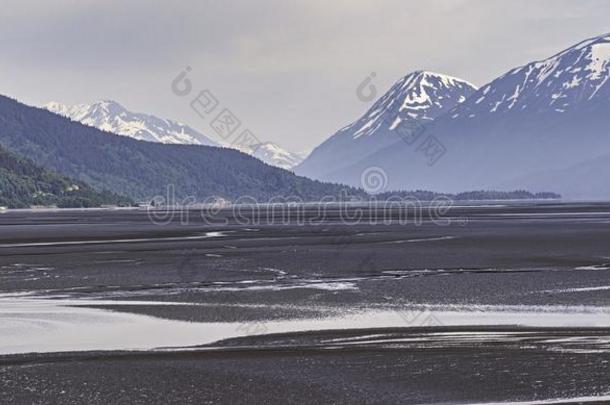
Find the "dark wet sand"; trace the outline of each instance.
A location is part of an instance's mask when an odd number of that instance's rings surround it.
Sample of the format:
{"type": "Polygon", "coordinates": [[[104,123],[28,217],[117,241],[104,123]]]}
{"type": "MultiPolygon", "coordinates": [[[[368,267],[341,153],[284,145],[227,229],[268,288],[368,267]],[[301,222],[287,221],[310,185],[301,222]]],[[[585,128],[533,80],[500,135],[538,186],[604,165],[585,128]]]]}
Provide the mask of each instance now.
{"type": "MultiPolygon", "coordinates": [[[[85,353],[13,356],[2,360],[0,403],[129,403],[138,404],[189,403],[302,403],[307,404],[330,403],[466,403],[507,400],[527,400],[557,398],[574,398],[598,393],[610,384],[608,373],[610,353],[578,353],[549,351],[543,340],[547,338],[609,335],[609,331],[559,331],[547,330],[519,341],[514,338],[472,342],[469,338],[453,339],[450,345],[436,341],[402,344],[337,345],[331,349],[321,341],[358,336],[360,331],[333,331],[315,334],[277,335],[254,339],[238,339],[211,350],[146,353],[85,353]]],[[[396,329],[369,331],[390,336],[412,337],[417,332],[396,329]]]]}
{"type": "MultiPolygon", "coordinates": [[[[477,305],[567,305],[610,306],[610,289],[591,289],[610,285],[610,204],[518,204],[507,207],[455,207],[444,216],[448,223],[436,224],[424,216],[423,224],[343,224],[332,210],[322,224],[310,225],[263,220],[240,225],[227,212],[228,224],[212,225],[203,223],[198,213],[190,213],[189,224],[180,224],[180,215],[164,226],[152,225],[146,211],[98,211],[43,213],[17,212],[0,213],[0,293],[35,292],[40,295],[67,295],[72,297],[200,303],[206,306],[107,306],[103,308],[183,320],[248,322],[336,315],[348,310],[371,308],[398,309],[409,303],[477,305]],[[222,231],[221,236],[204,238],[205,232],[222,231]],[[323,284],[347,287],[332,289],[318,288],[323,284]]],[[[180,352],[39,354],[0,356],[0,403],[447,403],[580,397],[610,393],[610,349],[603,347],[561,351],[548,343],[525,344],[506,341],[480,343],[467,338],[417,345],[401,343],[376,344],[364,343],[333,347],[321,341],[380,332],[361,330],[329,332],[332,336],[294,334],[224,342],[215,352],[205,348],[180,352]]],[[[603,331],[561,329],[547,332],[550,338],[567,333],[579,338],[603,331]]],[[[408,335],[414,328],[395,332],[408,335]]]]}

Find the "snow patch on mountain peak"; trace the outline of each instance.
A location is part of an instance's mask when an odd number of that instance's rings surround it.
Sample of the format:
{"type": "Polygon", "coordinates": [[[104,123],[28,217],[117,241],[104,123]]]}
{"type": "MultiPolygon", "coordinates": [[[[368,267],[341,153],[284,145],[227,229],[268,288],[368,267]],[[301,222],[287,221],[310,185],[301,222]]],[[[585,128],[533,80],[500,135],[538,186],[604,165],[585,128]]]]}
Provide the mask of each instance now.
{"type": "Polygon", "coordinates": [[[610,88],[606,85],[610,74],[610,35],[607,34],[583,41],[578,44],[544,60],[534,62],[511,70],[486,86],[473,97],[476,101],[467,102],[458,107],[453,115],[454,119],[462,117],[477,116],[483,107],[487,112],[500,113],[515,110],[533,112],[541,112],[554,111],[560,113],[568,111],[581,103],[601,94],[609,96],[610,88]]]}
{"type": "Polygon", "coordinates": [[[404,120],[414,120],[431,121],[444,112],[452,108],[463,101],[476,90],[475,86],[464,80],[451,76],[430,71],[418,70],[407,75],[398,80],[369,110],[366,114],[357,121],[343,128],[340,132],[348,131],[353,133],[352,138],[357,139],[361,137],[371,136],[381,130],[394,129],[404,120]]]}
{"type": "Polygon", "coordinates": [[[90,104],[66,105],[55,101],[45,104],[44,108],[50,111],[86,125],[95,127],[104,131],[145,141],[172,144],[191,144],[213,146],[219,146],[217,143],[189,126],[173,120],[161,119],[153,115],[131,112],[114,100],[103,100],[90,104]]]}
{"type": "Polygon", "coordinates": [[[279,167],[288,170],[292,169],[299,164],[300,164],[303,159],[300,155],[288,151],[276,144],[271,142],[263,142],[263,143],[252,145],[248,147],[236,147],[241,151],[250,155],[272,166],[279,167]]]}
{"type": "Polygon", "coordinates": [[[194,129],[177,121],[162,119],[152,115],[131,112],[114,100],[103,100],[90,104],[66,105],[56,101],[49,102],[43,107],[50,111],[86,125],[95,127],[104,131],[145,141],[169,144],[189,144],[213,146],[223,146],[236,149],[253,156],[270,165],[286,169],[291,169],[302,161],[302,157],[283,149],[276,144],[268,142],[248,147],[220,144],[208,138],[194,129]]]}
{"type": "Polygon", "coordinates": [[[403,140],[406,133],[398,128],[415,128],[435,119],[466,100],[476,91],[476,86],[455,77],[428,71],[418,70],[399,79],[359,119],[340,129],[315,149],[296,169],[296,173],[316,178],[323,178],[366,157],[403,140]]]}
{"type": "Polygon", "coordinates": [[[602,76],[604,72],[608,70],[608,63],[610,60],[610,41],[605,43],[597,43],[591,46],[591,51],[590,55],[591,63],[587,67],[588,70],[592,72],[591,79],[598,79],[602,76]]]}

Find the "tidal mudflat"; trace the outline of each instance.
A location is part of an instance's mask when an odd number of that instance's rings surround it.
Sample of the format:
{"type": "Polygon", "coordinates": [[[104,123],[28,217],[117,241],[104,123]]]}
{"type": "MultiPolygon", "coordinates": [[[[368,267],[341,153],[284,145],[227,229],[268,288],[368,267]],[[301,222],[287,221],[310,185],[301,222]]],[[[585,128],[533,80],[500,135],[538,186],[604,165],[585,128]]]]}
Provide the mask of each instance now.
{"type": "Polygon", "coordinates": [[[0,402],[163,403],[184,401],[249,403],[262,402],[408,403],[530,401],[543,403],[604,402],[610,393],[610,205],[599,203],[531,203],[453,205],[437,219],[425,215],[404,222],[393,210],[380,213],[381,207],[349,207],[349,219],[362,214],[359,221],[346,224],[344,211],[329,209],[320,221],[316,205],[309,205],[297,214],[271,215],[267,206],[236,217],[232,211],[219,212],[214,224],[194,212],[183,212],[162,224],[152,223],[150,213],[140,210],[98,210],[8,211],[0,215],[0,402]]]}

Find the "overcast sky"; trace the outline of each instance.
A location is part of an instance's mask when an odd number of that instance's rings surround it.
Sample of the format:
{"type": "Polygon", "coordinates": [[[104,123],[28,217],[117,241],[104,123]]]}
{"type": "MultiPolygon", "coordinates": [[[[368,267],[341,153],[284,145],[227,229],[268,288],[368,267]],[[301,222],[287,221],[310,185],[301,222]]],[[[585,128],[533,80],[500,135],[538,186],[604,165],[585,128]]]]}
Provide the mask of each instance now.
{"type": "Polygon", "coordinates": [[[356,88],[372,72],[377,73],[373,82],[382,94],[392,83],[413,70],[424,69],[448,74],[482,85],[513,67],[549,56],[584,39],[610,31],[610,1],[459,0],[435,1],[374,0],[198,0],[162,1],[4,0],[0,14],[0,93],[34,105],[41,105],[52,100],[67,103],[87,103],[102,99],[116,100],[132,111],[149,113],[186,122],[210,137],[214,137],[208,122],[190,110],[188,99],[175,96],[169,87],[173,78],[187,66],[193,67],[190,76],[195,90],[207,88],[251,130],[262,140],[275,142],[293,151],[309,150],[363,113],[372,102],[363,102],[356,96],[356,88]]]}

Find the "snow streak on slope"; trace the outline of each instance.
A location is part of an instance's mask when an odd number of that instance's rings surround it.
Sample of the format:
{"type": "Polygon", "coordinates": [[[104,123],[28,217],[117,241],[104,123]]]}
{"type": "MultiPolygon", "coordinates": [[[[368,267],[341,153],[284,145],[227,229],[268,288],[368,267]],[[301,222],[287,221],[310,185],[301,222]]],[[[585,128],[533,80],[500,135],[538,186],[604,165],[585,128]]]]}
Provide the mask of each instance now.
{"type": "Polygon", "coordinates": [[[248,147],[238,147],[239,150],[252,156],[270,165],[282,168],[288,170],[290,170],[297,165],[303,160],[299,155],[288,151],[282,148],[277,144],[269,142],[265,142],[248,147]]]}
{"type": "Polygon", "coordinates": [[[455,192],[474,189],[527,189],[537,191],[551,191],[575,198],[600,198],[610,196],[609,177],[602,163],[583,163],[610,153],[610,84],[610,33],[583,41],[546,59],[532,62],[509,71],[470,95],[467,99],[425,125],[425,129],[443,144],[447,152],[440,163],[431,168],[426,168],[396,143],[341,170],[333,173],[331,180],[354,185],[358,183],[357,173],[369,167],[382,167],[389,179],[388,187],[396,189],[428,189],[455,192]]]}
{"type": "Polygon", "coordinates": [[[582,42],[545,60],[534,62],[514,69],[485,86],[469,101],[456,109],[452,115],[452,119],[463,118],[473,118],[482,114],[520,111],[537,113],[548,112],[563,113],[576,107],[580,104],[596,98],[608,98],[610,90],[607,84],[610,73],[610,35],[602,35],[582,42]]]}
{"type": "Polygon", "coordinates": [[[314,150],[310,156],[297,168],[297,173],[323,180],[336,181],[331,174],[335,171],[352,165],[364,158],[403,139],[397,128],[416,128],[432,120],[467,99],[476,89],[473,85],[463,80],[442,74],[425,71],[416,71],[400,79],[360,118],[351,124],[341,129],[314,150]]]}
{"type": "Polygon", "coordinates": [[[472,93],[476,90],[475,86],[463,80],[451,76],[425,71],[416,71],[404,77],[394,84],[386,94],[376,102],[370,110],[359,120],[338,132],[351,131],[354,139],[375,134],[379,129],[395,129],[402,121],[410,119],[424,121],[431,121],[443,112],[462,102],[472,93]]]}

